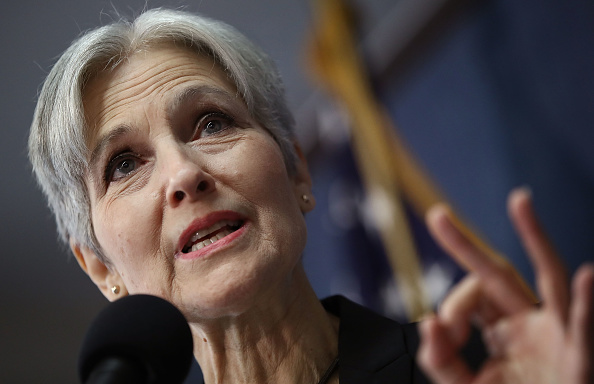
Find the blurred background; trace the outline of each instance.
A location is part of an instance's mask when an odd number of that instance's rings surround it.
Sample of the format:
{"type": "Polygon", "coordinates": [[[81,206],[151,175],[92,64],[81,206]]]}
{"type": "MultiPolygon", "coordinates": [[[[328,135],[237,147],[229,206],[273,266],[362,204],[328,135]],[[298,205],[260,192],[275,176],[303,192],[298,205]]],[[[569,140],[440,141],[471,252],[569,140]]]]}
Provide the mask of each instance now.
{"type": "MultiPolygon", "coordinates": [[[[532,188],[537,209],[572,272],[581,262],[594,260],[594,77],[594,3],[590,0],[491,0],[461,1],[362,0],[350,2],[356,7],[361,47],[376,93],[412,152],[457,209],[497,248],[504,252],[530,282],[534,276],[508,222],[504,205],[510,189],[521,184],[532,188]],[[448,3],[442,12],[433,12],[448,3]],[[411,30],[415,36],[403,38],[411,30]]],[[[402,317],[402,304],[380,243],[367,221],[368,206],[349,147],[348,123],[343,110],[309,79],[305,47],[313,24],[312,4],[307,1],[284,0],[118,1],[65,0],[55,1],[8,0],[3,3],[1,18],[0,105],[3,124],[0,130],[1,197],[0,320],[0,383],[76,383],[76,358],[87,325],[107,302],[58,243],[53,219],[33,179],[26,154],[26,141],[39,87],[55,60],[82,31],[107,23],[120,15],[131,17],[146,7],[180,7],[228,22],[264,48],[277,63],[286,83],[288,101],[297,118],[299,137],[310,159],[318,208],[308,216],[309,240],[303,259],[319,297],[340,293],[396,319],[402,317]]],[[[431,297],[435,303],[462,273],[429,241],[421,221],[411,213],[410,217],[431,297]]]]}

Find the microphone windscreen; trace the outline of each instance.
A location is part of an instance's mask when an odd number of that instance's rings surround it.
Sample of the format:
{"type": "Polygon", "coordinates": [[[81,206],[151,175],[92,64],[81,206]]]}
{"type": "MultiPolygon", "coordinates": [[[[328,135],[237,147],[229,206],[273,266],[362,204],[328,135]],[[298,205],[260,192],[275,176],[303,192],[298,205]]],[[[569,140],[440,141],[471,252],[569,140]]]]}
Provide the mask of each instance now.
{"type": "Polygon", "coordinates": [[[78,363],[79,377],[84,384],[96,365],[106,358],[121,358],[145,366],[151,383],[182,383],[189,371],[193,357],[193,342],[191,332],[187,321],[178,309],[166,300],[151,295],[131,295],[111,303],[99,313],[89,328],[82,345],[78,363]]]}

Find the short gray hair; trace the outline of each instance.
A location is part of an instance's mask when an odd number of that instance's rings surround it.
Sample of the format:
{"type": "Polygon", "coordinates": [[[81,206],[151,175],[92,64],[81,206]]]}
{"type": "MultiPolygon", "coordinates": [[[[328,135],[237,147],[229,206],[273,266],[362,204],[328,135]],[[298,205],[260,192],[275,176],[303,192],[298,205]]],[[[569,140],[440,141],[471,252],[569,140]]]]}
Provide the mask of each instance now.
{"type": "Polygon", "coordinates": [[[94,233],[91,219],[90,204],[85,177],[88,167],[89,150],[86,144],[87,126],[82,100],[85,84],[92,76],[104,70],[112,69],[135,52],[163,43],[167,43],[189,47],[212,57],[225,71],[238,90],[252,116],[270,132],[280,146],[289,174],[294,172],[296,163],[294,121],[285,101],[283,84],[275,65],[263,52],[235,29],[221,22],[181,11],[162,9],[147,10],[132,21],[121,20],[85,33],[70,46],[55,64],[44,83],[38,99],[29,137],[29,156],[34,172],[55,216],[60,237],[66,244],[71,237],[79,244],[88,246],[106,262],[94,233]]]}

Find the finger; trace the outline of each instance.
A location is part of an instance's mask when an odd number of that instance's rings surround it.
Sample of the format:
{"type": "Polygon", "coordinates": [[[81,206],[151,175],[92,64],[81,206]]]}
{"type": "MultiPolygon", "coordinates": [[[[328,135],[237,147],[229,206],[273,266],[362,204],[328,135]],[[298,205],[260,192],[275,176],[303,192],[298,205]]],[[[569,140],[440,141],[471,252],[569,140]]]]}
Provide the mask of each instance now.
{"type": "Polygon", "coordinates": [[[504,356],[512,350],[517,344],[521,340],[522,332],[526,330],[521,326],[521,319],[519,322],[517,318],[505,318],[500,321],[493,324],[492,326],[484,328],[482,334],[484,344],[491,357],[500,358],[504,356]]]}
{"type": "Polygon", "coordinates": [[[472,323],[482,327],[487,326],[498,320],[502,314],[500,310],[492,305],[489,301],[484,299],[480,278],[476,274],[470,273],[464,279],[453,288],[440,306],[438,313],[439,320],[445,326],[454,345],[459,348],[465,344],[468,338],[472,323]]]}
{"type": "Polygon", "coordinates": [[[480,266],[475,259],[465,255],[481,253],[484,258],[495,260],[501,258],[468,229],[464,224],[459,221],[449,207],[445,204],[436,204],[428,210],[426,217],[427,224],[430,231],[433,236],[445,250],[449,252],[454,259],[463,267],[469,271],[474,271],[480,266]]]}
{"type": "Polygon", "coordinates": [[[430,209],[427,216],[427,224],[434,237],[438,242],[458,263],[477,274],[480,278],[483,285],[483,292],[506,314],[512,314],[524,309],[533,304],[534,298],[529,289],[511,265],[493,251],[471,240],[459,226],[455,224],[456,220],[447,206],[443,205],[437,205],[430,209]]]}
{"type": "Polygon", "coordinates": [[[594,360],[594,264],[587,264],[579,268],[573,280],[572,289],[573,293],[569,319],[568,335],[573,344],[578,346],[580,352],[594,360]]]}
{"type": "Polygon", "coordinates": [[[567,318],[569,295],[567,275],[565,268],[555,251],[554,247],[539,222],[533,208],[530,190],[523,188],[518,188],[511,192],[508,203],[509,214],[524,246],[535,268],[537,288],[546,307],[550,307],[565,322],[567,318]]]}
{"type": "Polygon", "coordinates": [[[457,349],[449,338],[448,333],[436,318],[424,320],[420,325],[421,343],[417,358],[419,365],[435,384],[467,384],[472,382],[473,376],[470,370],[458,354],[457,349]]]}
{"type": "Polygon", "coordinates": [[[466,277],[451,290],[440,306],[438,312],[439,319],[448,331],[451,340],[457,348],[461,347],[466,341],[469,335],[471,318],[479,305],[481,296],[480,283],[478,279],[475,275],[471,274],[466,277]]]}

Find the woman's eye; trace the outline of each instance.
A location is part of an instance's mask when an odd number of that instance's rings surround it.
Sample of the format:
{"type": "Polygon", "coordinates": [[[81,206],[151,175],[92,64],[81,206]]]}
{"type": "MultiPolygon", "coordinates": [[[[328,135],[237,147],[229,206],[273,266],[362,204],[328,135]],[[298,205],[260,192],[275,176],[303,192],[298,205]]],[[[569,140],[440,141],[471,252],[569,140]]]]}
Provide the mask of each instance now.
{"type": "Polygon", "coordinates": [[[210,136],[221,132],[225,130],[233,125],[233,120],[229,117],[224,114],[220,113],[209,113],[200,120],[198,125],[199,137],[201,138],[210,136]]]}
{"type": "Polygon", "coordinates": [[[128,153],[118,155],[111,160],[107,166],[105,174],[105,178],[108,183],[119,180],[131,174],[137,169],[139,160],[134,156],[128,153]]]}

